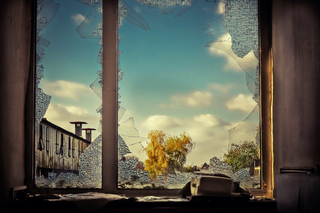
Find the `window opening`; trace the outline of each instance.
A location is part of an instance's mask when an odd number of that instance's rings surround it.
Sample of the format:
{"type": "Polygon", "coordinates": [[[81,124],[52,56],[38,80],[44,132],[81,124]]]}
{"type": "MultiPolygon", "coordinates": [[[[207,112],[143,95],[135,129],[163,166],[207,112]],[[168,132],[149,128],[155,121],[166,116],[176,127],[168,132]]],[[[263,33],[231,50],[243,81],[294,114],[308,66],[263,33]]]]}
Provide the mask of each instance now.
{"type": "Polygon", "coordinates": [[[43,125],[40,125],[40,135],[38,148],[41,152],[44,148],[43,139],[43,133],[44,135],[43,130],[43,125]]]}
{"type": "Polygon", "coordinates": [[[134,0],[130,1],[120,0],[118,9],[119,19],[119,60],[118,79],[119,83],[118,138],[118,188],[154,188],[177,189],[183,187],[197,171],[205,173],[220,173],[230,176],[244,188],[261,188],[259,168],[260,164],[260,107],[259,100],[260,88],[258,26],[258,1],[227,0],[215,1],[194,0],[186,1],[146,1],[134,0]],[[190,136],[195,144],[189,151],[183,153],[177,137],[184,132],[190,136]]]}
{"type": "Polygon", "coordinates": [[[49,135],[49,131],[50,133],[49,127],[46,127],[46,151],[49,152],[49,147],[50,149],[49,142],[50,142],[49,135]]]}
{"type": "Polygon", "coordinates": [[[76,139],[72,138],[72,157],[75,158],[75,140],[76,139]]]}
{"type": "Polygon", "coordinates": [[[58,135],[59,137],[59,133],[60,132],[56,131],[56,135],[55,139],[56,143],[55,142],[56,148],[56,154],[59,154],[59,140],[58,135]]]}
{"type": "Polygon", "coordinates": [[[60,145],[60,155],[62,155],[63,157],[64,153],[64,149],[63,151],[64,147],[64,137],[62,132],[61,135],[60,140],[61,138],[60,145]]]}
{"type": "MultiPolygon", "coordinates": [[[[118,80],[121,93],[118,97],[118,117],[119,121],[118,136],[118,188],[181,188],[192,177],[194,171],[202,169],[209,173],[224,173],[240,181],[245,188],[260,188],[260,176],[255,172],[260,156],[255,156],[249,167],[237,168],[225,159],[227,152],[241,150],[241,145],[254,145],[254,154],[259,153],[260,141],[259,98],[259,65],[257,0],[246,1],[234,0],[206,1],[202,0],[170,1],[161,1],[119,0],[119,59],[118,80]],[[146,170],[144,155],[150,143],[147,133],[154,129],[162,130],[172,138],[185,130],[197,144],[181,161],[183,166],[165,167],[164,172],[160,172],[156,180],[150,178],[150,170],[146,170]],[[232,80],[241,79],[239,72],[243,74],[242,79],[245,83],[241,85],[215,81],[220,77],[232,73],[232,80]],[[194,16],[194,12],[204,4],[212,6],[202,8],[212,8],[208,13],[205,9],[194,16]],[[149,40],[143,38],[153,34],[161,36],[148,43],[149,40]],[[155,27],[162,19],[167,21],[160,30],[155,27]],[[147,47],[153,50],[150,54],[140,55],[147,47]],[[192,46],[205,47],[201,50],[192,51],[192,46]],[[166,26],[176,26],[172,31],[166,32],[166,26]],[[211,155],[204,161],[191,160],[207,156],[211,155]],[[189,21],[177,23],[176,19],[185,18],[189,21]],[[163,15],[158,21],[152,14],[163,15]],[[190,126],[203,127],[199,132],[190,126]],[[223,149],[228,150],[220,155],[216,153],[223,149]],[[195,60],[197,65],[185,65],[195,60]],[[213,104],[224,105],[223,110],[213,104]],[[211,53],[202,57],[202,51],[211,53]],[[218,145],[207,140],[220,141],[218,145]],[[222,135],[217,129],[228,132],[222,135]],[[189,36],[193,37],[194,41],[188,42],[189,36]],[[220,75],[209,70],[221,71],[220,75]],[[186,25],[190,32],[182,30],[186,25]],[[205,40],[206,36],[211,37],[211,41],[205,40]],[[198,53],[195,55],[184,55],[187,53],[198,53]],[[206,111],[211,105],[213,111],[206,111]],[[170,42],[171,38],[176,38],[175,42],[170,42]],[[202,28],[189,30],[197,26],[202,28]],[[207,21],[200,21],[204,16],[207,21]],[[205,67],[206,62],[211,69],[205,67]],[[193,115],[184,118],[183,115],[193,115]],[[207,79],[214,79],[210,83],[207,79]],[[133,104],[140,102],[140,106],[133,104]],[[203,111],[196,111],[200,107],[203,111]],[[238,72],[238,76],[232,72],[238,72]],[[157,109],[156,113],[151,110],[157,109]],[[217,57],[219,61],[212,58],[217,57]]],[[[79,110],[79,106],[57,103],[55,98],[63,99],[67,96],[72,100],[79,98],[78,93],[86,94],[86,90],[80,84],[68,84],[69,79],[76,79],[79,75],[70,74],[70,78],[66,80],[56,79],[50,81],[50,68],[54,73],[66,70],[50,67],[49,50],[59,46],[54,46],[54,32],[49,30],[51,24],[55,32],[60,21],[66,19],[56,15],[59,8],[77,3],[81,5],[81,12],[75,14],[69,19],[77,23],[76,31],[83,41],[89,38],[98,38],[98,45],[102,46],[102,1],[68,0],[37,0],[36,96],[35,131],[41,131],[38,127],[46,113],[61,111],[78,115],[85,114],[86,110],[79,110]],[[69,87],[63,92],[62,87],[69,87]],[[49,34],[53,37],[45,39],[49,34]],[[43,79],[45,74],[47,79],[43,79]]],[[[77,170],[79,175],[70,175],[65,167],[69,162],[63,151],[63,139],[70,133],[60,133],[60,157],[57,161],[62,166],[63,174],[53,173],[49,174],[50,180],[36,175],[36,185],[55,188],[74,187],[101,188],[101,148],[102,136],[98,134],[93,142],[88,144],[77,138],[78,142],[77,170]],[[57,184],[58,177],[67,180],[72,179],[76,184],[57,184]],[[86,185],[79,183],[79,179],[92,181],[86,185]]],[[[90,84],[90,88],[101,100],[102,96],[102,71],[98,71],[94,82],[90,84]]],[[[39,152],[35,153],[36,168],[42,160],[39,152]]],[[[101,64],[102,48],[98,47],[98,63],[101,64]]],[[[101,133],[101,116],[100,116],[98,129],[101,133]]],[[[102,105],[95,112],[102,114],[102,105]]],[[[88,52],[81,48],[79,52],[88,52]]],[[[36,132],[36,137],[43,135],[36,132]]],[[[94,70],[94,66],[90,66],[90,70],[94,70]]],[[[71,120],[81,120],[75,117],[71,120]]],[[[80,128],[82,124],[75,124],[80,128]]],[[[168,142],[170,137],[165,138],[168,142]]]]}
{"type": "Polygon", "coordinates": [[[39,172],[35,174],[35,186],[43,188],[101,188],[102,184],[101,165],[101,151],[102,146],[101,125],[102,73],[101,69],[102,45],[102,0],[89,1],[83,0],[37,0],[36,41],[36,58],[35,115],[35,135],[38,148],[35,154],[35,169],[41,168],[46,174],[39,172]],[[88,141],[82,135],[82,125],[89,125],[99,130],[89,135],[93,140],[88,141]],[[55,141],[56,156],[51,157],[49,142],[51,140],[55,141]],[[47,137],[45,154],[40,152],[44,148],[40,141],[44,139],[44,133],[47,137]],[[48,133],[39,127],[41,122],[51,128],[48,133]],[[50,131],[56,131],[56,134],[50,135],[50,131]]]}
{"type": "Polygon", "coordinates": [[[81,142],[79,140],[78,145],[78,156],[82,155],[81,154],[81,142]]]}
{"type": "Polygon", "coordinates": [[[71,139],[69,136],[68,145],[68,156],[71,157],[71,139]]]}

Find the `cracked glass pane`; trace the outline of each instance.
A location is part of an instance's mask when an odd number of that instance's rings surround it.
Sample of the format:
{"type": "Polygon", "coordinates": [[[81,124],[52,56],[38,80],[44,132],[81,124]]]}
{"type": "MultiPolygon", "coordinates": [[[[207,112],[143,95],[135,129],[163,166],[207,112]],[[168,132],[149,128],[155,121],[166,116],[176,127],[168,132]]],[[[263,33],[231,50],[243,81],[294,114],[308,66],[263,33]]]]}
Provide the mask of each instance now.
{"type": "Polygon", "coordinates": [[[37,0],[37,15],[36,74],[35,137],[35,186],[39,188],[101,188],[102,184],[101,170],[102,166],[101,153],[102,147],[101,124],[102,74],[101,70],[102,50],[102,0],[37,0]]]}
{"type": "Polygon", "coordinates": [[[119,147],[118,160],[118,188],[163,189],[181,188],[195,176],[197,172],[212,174],[218,173],[227,175],[235,181],[239,181],[243,189],[260,188],[260,138],[259,79],[258,0],[168,0],[164,1],[154,0],[119,0],[119,21],[119,82],[118,141],[119,147]]]}

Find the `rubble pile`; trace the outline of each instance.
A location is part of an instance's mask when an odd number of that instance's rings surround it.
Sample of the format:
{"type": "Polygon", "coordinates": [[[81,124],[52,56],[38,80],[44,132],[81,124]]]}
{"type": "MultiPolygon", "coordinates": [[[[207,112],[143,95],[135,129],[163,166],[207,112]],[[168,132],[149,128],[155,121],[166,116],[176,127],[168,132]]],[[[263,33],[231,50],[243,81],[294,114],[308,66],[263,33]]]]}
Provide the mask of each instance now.
{"type": "Polygon", "coordinates": [[[102,186],[102,135],[100,134],[83,152],[80,156],[79,178],[83,183],[83,180],[86,184],[86,188],[101,188],[102,186]]]}
{"type": "Polygon", "coordinates": [[[260,176],[250,176],[249,170],[251,170],[249,168],[245,168],[241,169],[234,173],[232,171],[232,167],[226,163],[222,161],[221,161],[216,157],[214,157],[210,159],[210,165],[207,171],[206,170],[207,173],[216,174],[224,174],[230,177],[235,181],[240,182],[240,186],[243,188],[247,189],[254,188],[260,188],[260,176]]]}
{"type": "Polygon", "coordinates": [[[240,182],[244,179],[248,177],[250,177],[249,168],[245,168],[241,169],[234,173],[234,181],[238,181],[240,182]]]}
{"type": "Polygon", "coordinates": [[[228,176],[234,179],[234,175],[232,171],[232,167],[225,162],[221,161],[216,157],[214,157],[210,159],[210,165],[208,171],[208,173],[215,174],[223,174],[228,176]]]}
{"type": "Polygon", "coordinates": [[[240,186],[245,189],[250,189],[254,188],[255,189],[259,189],[261,188],[260,179],[260,175],[256,175],[258,176],[248,176],[243,178],[240,182],[240,186]]]}

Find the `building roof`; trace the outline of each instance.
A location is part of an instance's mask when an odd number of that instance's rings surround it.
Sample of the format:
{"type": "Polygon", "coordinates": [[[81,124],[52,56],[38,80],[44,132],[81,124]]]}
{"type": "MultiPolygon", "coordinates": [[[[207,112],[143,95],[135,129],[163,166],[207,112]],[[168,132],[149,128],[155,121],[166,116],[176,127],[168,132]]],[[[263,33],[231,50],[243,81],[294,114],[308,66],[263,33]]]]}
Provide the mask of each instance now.
{"type": "Polygon", "coordinates": [[[87,122],[81,121],[73,121],[69,123],[74,124],[79,124],[77,123],[83,124],[87,124],[87,122]]]}
{"type": "Polygon", "coordinates": [[[91,142],[77,135],[62,128],[50,122],[45,118],[43,118],[40,123],[43,123],[47,125],[52,127],[53,128],[58,130],[73,137],[83,141],[84,142],[91,144],[91,142]]]}
{"type": "Polygon", "coordinates": [[[82,128],[82,130],[97,130],[94,128],[82,128]]]}

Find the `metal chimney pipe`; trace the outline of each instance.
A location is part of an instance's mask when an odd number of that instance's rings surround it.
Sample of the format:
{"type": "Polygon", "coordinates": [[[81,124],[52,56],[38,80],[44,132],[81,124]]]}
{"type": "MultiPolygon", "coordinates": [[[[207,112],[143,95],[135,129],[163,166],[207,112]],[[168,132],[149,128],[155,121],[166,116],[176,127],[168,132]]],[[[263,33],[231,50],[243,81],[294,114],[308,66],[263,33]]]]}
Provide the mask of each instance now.
{"type": "Polygon", "coordinates": [[[75,135],[80,136],[81,138],[82,134],[82,124],[87,124],[86,122],[78,121],[74,121],[69,123],[74,124],[75,124],[75,135]]]}
{"type": "Polygon", "coordinates": [[[92,138],[92,134],[91,134],[93,130],[97,130],[93,128],[84,128],[82,129],[86,131],[86,140],[90,142],[91,142],[92,138]]]}

